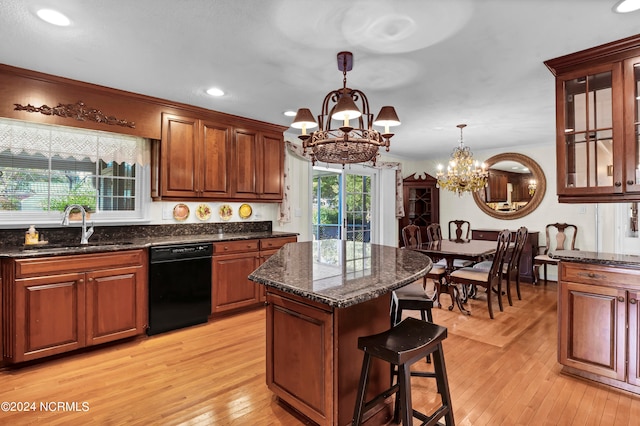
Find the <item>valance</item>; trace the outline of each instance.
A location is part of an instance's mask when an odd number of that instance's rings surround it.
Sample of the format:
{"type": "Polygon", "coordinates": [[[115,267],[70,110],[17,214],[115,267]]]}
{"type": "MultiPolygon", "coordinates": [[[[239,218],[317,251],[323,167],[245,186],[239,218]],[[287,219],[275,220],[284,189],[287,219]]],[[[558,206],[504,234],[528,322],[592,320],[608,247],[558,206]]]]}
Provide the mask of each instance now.
{"type": "Polygon", "coordinates": [[[56,156],[81,160],[88,158],[93,162],[98,161],[135,164],[146,165],[149,161],[149,151],[145,148],[146,140],[138,137],[113,133],[50,125],[0,118],[0,152],[8,150],[13,154],[25,153],[30,154],[40,154],[47,157],[56,156]]]}

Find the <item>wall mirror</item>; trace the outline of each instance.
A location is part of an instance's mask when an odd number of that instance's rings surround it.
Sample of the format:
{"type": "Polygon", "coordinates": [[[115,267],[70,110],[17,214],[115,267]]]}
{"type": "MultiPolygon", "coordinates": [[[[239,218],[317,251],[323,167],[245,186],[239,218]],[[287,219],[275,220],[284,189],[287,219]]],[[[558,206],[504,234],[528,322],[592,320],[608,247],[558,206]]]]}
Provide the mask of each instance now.
{"type": "Polygon", "coordinates": [[[542,200],[546,191],[546,179],[540,166],[532,159],[524,155],[515,153],[504,153],[493,156],[485,161],[489,173],[488,184],[484,189],[473,193],[474,200],[480,209],[490,216],[495,218],[509,220],[524,217],[536,209],[542,200]]]}

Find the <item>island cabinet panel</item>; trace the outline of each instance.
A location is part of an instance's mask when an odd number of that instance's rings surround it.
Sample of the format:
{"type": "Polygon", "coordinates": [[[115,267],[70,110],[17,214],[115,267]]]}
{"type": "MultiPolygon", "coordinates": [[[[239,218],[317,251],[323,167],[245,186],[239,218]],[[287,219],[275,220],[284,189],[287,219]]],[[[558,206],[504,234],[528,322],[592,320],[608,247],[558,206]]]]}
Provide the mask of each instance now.
{"type": "MultiPolygon", "coordinates": [[[[267,291],[267,385],[279,398],[319,425],[346,425],[351,424],[363,354],[357,345],[358,337],[382,332],[389,328],[389,312],[390,294],[359,304],[344,308],[334,308],[269,287],[267,291]]],[[[374,359],[367,394],[369,400],[390,385],[389,364],[374,359]]],[[[376,424],[384,424],[390,418],[390,408],[382,401],[379,406],[373,409],[369,419],[376,424]]]]}
{"type": "Polygon", "coordinates": [[[145,250],[132,250],[113,253],[76,255],[10,260],[6,261],[3,266],[5,277],[10,277],[3,284],[2,292],[5,303],[3,309],[4,339],[3,353],[5,361],[14,363],[31,360],[144,333],[147,321],[146,294],[147,270],[147,259],[145,250]]]}
{"type": "Polygon", "coordinates": [[[566,372],[595,380],[636,393],[640,393],[638,374],[639,357],[638,348],[638,300],[637,296],[640,291],[640,270],[561,261],[560,266],[559,297],[558,301],[559,337],[558,360],[563,365],[566,372]]]}

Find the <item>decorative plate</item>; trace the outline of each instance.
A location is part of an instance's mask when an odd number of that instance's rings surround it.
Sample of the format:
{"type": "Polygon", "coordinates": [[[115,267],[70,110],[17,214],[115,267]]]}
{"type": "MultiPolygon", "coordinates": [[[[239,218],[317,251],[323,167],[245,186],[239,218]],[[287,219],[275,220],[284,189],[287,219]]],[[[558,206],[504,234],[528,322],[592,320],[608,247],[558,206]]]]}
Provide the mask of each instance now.
{"type": "Polygon", "coordinates": [[[229,205],[225,204],[220,206],[219,211],[219,215],[222,220],[227,221],[231,218],[232,214],[232,209],[229,205]]]}
{"type": "Polygon", "coordinates": [[[182,221],[186,220],[189,216],[190,212],[189,208],[186,204],[180,203],[174,206],[173,212],[173,216],[175,220],[182,221]]]}
{"type": "Polygon", "coordinates": [[[249,218],[252,214],[252,207],[248,204],[242,204],[239,208],[238,212],[239,216],[241,219],[245,219],[249,218]]]}
{"type": "Polygon", "coordinates": [[[199,220],[204,221],[208,220],[211,216],[211,208],[206,204],[199,204],[197,208],[195,214],[196,212],[196,216],[199,220]]]}

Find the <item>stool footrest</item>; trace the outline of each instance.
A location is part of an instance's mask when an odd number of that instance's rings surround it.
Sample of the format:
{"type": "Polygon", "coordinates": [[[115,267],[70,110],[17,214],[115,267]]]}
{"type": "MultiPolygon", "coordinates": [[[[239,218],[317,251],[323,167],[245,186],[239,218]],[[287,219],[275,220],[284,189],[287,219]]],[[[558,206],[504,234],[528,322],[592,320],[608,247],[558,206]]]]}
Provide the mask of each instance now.
{"type": "Polygon", "coordinates": [[[379,402],[388,398],[395,394],[399,391],[399,384],[396,384],[382,392],[366,403],[363,408],[363,412],[365,413],[379,402]]]}
{"type": "Polygon", "coordinates": [[[413,417],[417,418],[423,422],[420,426],[430,426],[441,425],[438,420],[441,418],[451,410],[448,406],[442,406],[437,409],[434,413],[428,416],[413,409],[413,417]]]}

